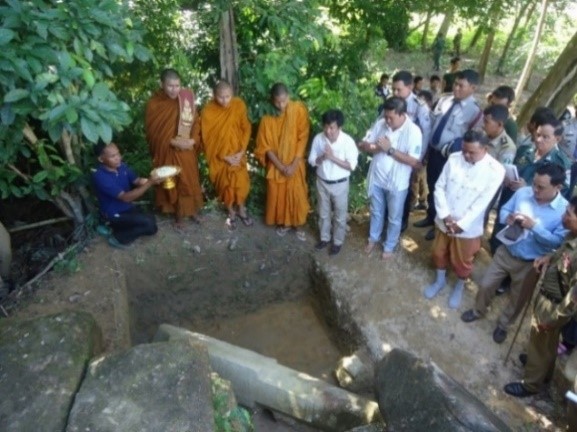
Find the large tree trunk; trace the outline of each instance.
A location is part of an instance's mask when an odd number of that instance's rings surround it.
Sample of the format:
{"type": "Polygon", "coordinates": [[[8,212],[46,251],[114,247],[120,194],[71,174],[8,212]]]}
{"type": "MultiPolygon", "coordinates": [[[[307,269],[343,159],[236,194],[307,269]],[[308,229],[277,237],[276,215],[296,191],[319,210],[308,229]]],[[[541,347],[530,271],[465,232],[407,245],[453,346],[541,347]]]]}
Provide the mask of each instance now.
{"type": "Polygon", "coordinates": [[[533,17],[533,14],[537,6],[538,2],[535,0],[530,0],[529,8],[526,14],[524,24],[523,22],[522,27],[526,27],[530,24],[529,23],[533,17]]]}
{"type": "Polygon", "coordinates": [[[221,14],[220,35],[220,55],[221,77],[229,82],[236,93],[239,89],[238,74],[238,49],[234,21],[234,16],[232,6],[226,11],[221,14]]]}
{"type": "Polygon", "coordinates": [[[502,53],[499,59],[497,64],[496,73],[502,75],[504,74],[504,65],[510,48],[515,35],[519,26],[521,19],[523,16],[526,9],[525,5],[521,2],[518,10],[514,21],[513,26],[507,37],[502,53]]]}
{"type": "Polygon", "coordinates": [[[483,84],[486,73],[488,63],[491,50],[495,35],[495,27],[491,26],[485,42],[484,48],[479,61],[478,69],[480,84],[483,84]]]}
{"type": "Polygon", "coordinates": [[[429,31],[430,23],[432,16],[432,10],[429,9],[427,12],[426,18],[424,26],[422,38],[421,43],[421,47],[422,51],[426,51],[427,49],[427,39],[429,31]]]}
{"type": "Polygon", "coordinates": [[[453,18],[454,13],[453,10],[451,10],[445,14],[444,18],[440,27],[438,31],[437,36],[441,36],[446,40],[447,33],[453,18]]]}
{"type": "Polygon", "coordinates": [[[479,41],[484,29],[483,30],[483,25],[479,25],[476,30],[472,38],[466,51],[467,53],[474,49],[479,41]]]}
{"type": "Polygon", "coordinates": [[[531,74],[536,52],[538,47],[544,24],[548,5],[548,0],[542,0],[539,19],[535,32],[532,45],[530,50],[524,67],[515,90],[516,100],[519,100],[531,74]]]}
{"type": "Polygon", "coordinates": [[[494,2],[491,7],[489,14],[489,29],[482,54],[479,61],[478,71],[479,75],[481,85],[484,81],[484,80],[491,51],[497,27],[499,23],[501,11],[500,7],[500,3],[494,2]]]}
{"type": "Polygon", "coordinates": [[[576,32],[554,64],[547,75],[529,99],[523,106],[517,120],[518,124],[522,125],[526,124],[536,108],[540,106],[547,106],[553,110],[559,116],[570,102],[573,96],[577,91],[577,32],[576,32]]]}

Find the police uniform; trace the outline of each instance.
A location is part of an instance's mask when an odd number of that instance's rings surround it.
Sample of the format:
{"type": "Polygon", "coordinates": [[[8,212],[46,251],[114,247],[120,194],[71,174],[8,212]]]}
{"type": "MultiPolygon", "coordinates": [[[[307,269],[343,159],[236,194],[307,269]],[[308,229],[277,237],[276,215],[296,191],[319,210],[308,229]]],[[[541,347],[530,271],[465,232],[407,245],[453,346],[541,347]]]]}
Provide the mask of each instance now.
{"type": "Polygon", "coordinates": [[[566,183],[562,191],[565,196],[568,188],[570,177],[571,162],[564,152],[555,147],[548,153],[536,161],[535,156],[536,150],[534,145],[526,145],[518,147],[514,162],[518,170],[519,176],[524,179],[527,186],[532,184],[535,173],[539,166],[546,162],[551,162],[560,165],[566,170],[567,176],[566,183]]]}
{"type": "MultiPolygon", "coordinates": [[[[431,123],[430,109],[425,101],[421,99],[411,92],[411,93],[405,100],[407,104],[407,114],[411,119],[420,129],[422,133],[422,144],[420,158],[421,162],[425,156],[430,137],[432,124],[431,123]]],[[[419,181],[418,174],[417,172],[413,172],[411,180],[411,186],[404,205],[402,226],[404,229],[407,225],[412,204],[415,198],[413,183],[415,181],[419,181]]],[[[422,190],[425,190],[424,185],[422,190]]]]}
{"type": "Polygon", "coordinates": [[[514,142],[510,137],[504,129],[501,134],[494,138],[490,140],[487,149],[489,154],[499,161],[502,165],[509,164],[507,165],[513,164],[517,148],[514,142]]]}
{"type": "Polygon", "coordinates": [[[577,311],[577,305],[571,297],[571,288],[577,284],[577,237],[571,237],[552,255],[549,265],[537,286],[538,293],[535,300],[524,377],[522,384],[526,391],[533,392],[538,392],[545,381],[552,376],[557,355],[557,348],[561,329],[577,311]]]}
{"type": "Polygon", "coordinates": [[[425,154],[431,135],[431,125],[432,127],[430,110],[425,101],[419,98],[412,92],[405,100],[407,104],[407,114],[411,119],[421,130],[423,138],[421,153],[421,160],[425,154]]]}
{"type": "Polygon", "coordinates": [[[513,143],[516,143],[518,138],[518,128],[515,120],[511,117],[510,117],[505,121],[504,126],[504,128],[508,136],[512,139],[513,143]]]}
{"type": "Polygon", "coordinates": [[[435,184],[438,179],[450,153],[456,152],[461,150],[462,138],[467,131],[476,127],[480,127],[482,120],[482,112],[473,95],[459,101],[456,100],[452,94],[440,99],[437,104],[431,115],[433,126],[431,130],[431,140],[429,146],[427,169],[427,182],[429,187],[427,217],[428,220],[433,221],[436,215],[433,192],[434,192],[435,184]],[[441,125],[443,128],[439,138],[435,143],[433,139],[437,136],[436,131],[441,125]],[[441,123],[448,112],[449,114],[444,126],[441,123]]]}

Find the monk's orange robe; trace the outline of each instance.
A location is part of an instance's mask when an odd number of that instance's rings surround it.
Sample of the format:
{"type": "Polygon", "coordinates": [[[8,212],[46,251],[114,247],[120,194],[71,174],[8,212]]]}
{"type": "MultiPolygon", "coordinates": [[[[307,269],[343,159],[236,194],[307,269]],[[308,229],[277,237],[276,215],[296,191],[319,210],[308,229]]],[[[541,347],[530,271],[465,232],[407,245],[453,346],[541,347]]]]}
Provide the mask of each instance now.
{"type": "Polygon", "coordinates": [[[298,226],[305,224],[310,207],[308,200],[308,190],[306,182],[306,176],[305,153],[310,131],[310,123],[307,108],[302,102],[290,101],[283,114],[276,116],[265,115],[261,120],[257,136],[257,143],[255,151],[255,156],[266,169],[267,189],[267,198],[265,216],[265,223],[269,225],[298,226]],[[272,151],[283,164],[289,165],[298,157],[298,166],[294,174],[288,178],[265,156],[268,151],[272,151]]]}
{"type": "Polygon", "coordinates": [[[219,198],[229,209],[234,205],[244,204],[248,195],[250,187],[250,181],[247,166],[246,154],[243,155],[240,166],[232,166],[224,160],[224,157],[246,151],[251,133],[251,124],[248,118],[245,102],[235,96],[227,107],[223,107],[212,99],[203,109],[198,124],[198,131],[195,131],[195,136],[199,136],[208,163],[210,180],[214,185],[219,198]]]}
{"type": "Polygon", "coordinates": [[[166,165],[173,165],[181,167],[181,172],[176,179],[176,187],[169,190],[157,187],[155,193],[155,203],[161,212],[175,214],[179,217],[195,216],[203,206],[202,190],[200,185],[197,152],[197,144],[191,150],[181,150],[171,146],[170,141],[177,136],[180,110],[178,99],[172,99],[167,96],[164,91],[160,90],[154,94],[147,104],[145,116],[145,132],[154,167],[158,167],[166,165]]]}

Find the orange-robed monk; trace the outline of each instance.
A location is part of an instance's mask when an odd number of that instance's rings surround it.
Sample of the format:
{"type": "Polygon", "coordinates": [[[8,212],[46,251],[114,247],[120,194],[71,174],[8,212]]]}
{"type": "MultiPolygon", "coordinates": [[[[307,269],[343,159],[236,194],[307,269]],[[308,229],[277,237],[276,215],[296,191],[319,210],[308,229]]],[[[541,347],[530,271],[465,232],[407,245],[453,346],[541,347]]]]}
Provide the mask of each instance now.
{"type": "Polygon", "coordinates": [[[257,145],[255,151],[255,156],[266,169],[267,191],[265,218],[265,223],[269,225],[277,224],[277,235],[284,236],[291,226],[297,228],[297,236],[301,241],[306,239],[303,231],[298,228],[305,224],[309,208],[305,161],[304,157],[310,130],[310,123],[307,109],[302,102],[291,101],[289,95],[287,87],[281,83],[275,83],[270,91],[272,103],[278,112],[276,116],[266,115],[261,119],[257,137],[257,145]]]}
{"type": "Polygon", "coordinates": [[[191,216],[194,221],[199,222],[198,215],[203,205],[203,200],[199,177],[198,161],[197,156],[198,149],[192,136],[193,123],[197,120],[194,95],[192,91],[182,88],[179,73],[173,69],[165,69],[161,74],[161,89],[154,94],[147,104],[145,116],[145,132],[154,167],[169,165],[179,166],[182,170],[176,179],[176,187],[172,189],[156,188],[155,203],[162,213],[175,214],[175,223],[177,227],[181,226],[183,218],[191,216]]]}
{"type": "Polygon", "coordinates": [[[250,188],[250,181],[247,166],[246,151],[251,134],[251,124],[248,118],[246,105],[240,98],[234,97],[231,85],[225,81],[220,81],[213,89],[213,98],[202,110],[194,136],[198,136],[207,159],[210,179],[214,185],[219,198],[225,205],[228,211],[229,223],[234,226],[236,215],[246,226],[250,226],[254,223],[248,215],[245,204],[250,188]]]}

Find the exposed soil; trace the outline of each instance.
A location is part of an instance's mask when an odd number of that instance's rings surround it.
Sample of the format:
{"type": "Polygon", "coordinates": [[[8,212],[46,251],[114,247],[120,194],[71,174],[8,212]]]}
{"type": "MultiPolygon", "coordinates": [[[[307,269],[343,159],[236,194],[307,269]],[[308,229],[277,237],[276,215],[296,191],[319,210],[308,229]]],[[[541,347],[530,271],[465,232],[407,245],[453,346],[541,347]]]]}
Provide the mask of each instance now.
{"type": "MultiPolygon", "coordinates": [[[[507,367],[502,367],[502,358],[510,339],[500,347],[489,339],[494,321],[492,316],[476,325],[464,325],[458,318],[462,311],[449,311],[443,298],[433,303],[422,300],[421,287],[433,275],[430,265],[430,242],[423,241],[424,230],[410,228],[403,237],[402,249],[391,262],[383,263],[375,253],[369,258],[362,253],[368,228],[366,217],[356,217],[350,223],[351,230],[341,254],[334,258],[314,250],[315,230],[309,227],[307,242],[300,242],[292,232],[281,238],[270,228],[257,221],[253,227],[240,226],[234,231],[227,230],[222,213],[211,212],[201,226],[190,224],[181,232],[174,231],[168,219],[159,219],[160,230],[156,237],[140,239],[128,250],[111,249],[102,238],[94,238],[78,257],[79,270],[71,273],[53,271],[45,276],[37,286],[27,292],[14,293],[4,305],[10,315],[28,317],[69,309],[83,309],[92,313],[102,327],[107,350],[112,350],[126,345],[115,325],[115,303],[126,301],[131,309],[131,338],[134,343],[146,342],[152,337],[158,324],[166,322],[209,334],[278,359],[281,363],[328,380],[332,379],[330,370],[342,354],[330,340],[332,333],[323,327],[319,307],[310,299],[309,272],[313,257],[351,280],[351,296],[366,297],[353,312],[374,325],[375,336],[385,334],[391,345],[411,350],[433,360],[491,407],[516,430],[560,430],[564,416],[558,392],[550,391],[526,404],[504,396],[500,389],[507,380],[520,378],[521,370],[515,358],[526,339],[528,320],[524,324],[517,346],[507,367]],[[108,284],[110,273],[126,279],[129,299],[119,299],[114,284],[108,284]]],[[[474,280],[481,275],[489,259],[484,250],[478,257],[474,280]]],[[[469,307],[474,295],[474,284],[469,284],[462,309],[469,307]]],[[[259,416],[257,424],[267,423],[260,430],[270,427],[266,416],[259,416]]],[[[500,310],[503,300],[497,299],[496,311],[500,310]]],[[[422,213],[413,214],[412,220],[420,219],[422,213]]],[[[374,337],[372,344],[384,338],[374,337]]]]}
{"type": "MultiPolygon", "coordinates": [[[[68,309],[85,309],[94,315],[102,328],[107,351],[129,345],[125,330],[129,327],[133,344],[149,341],[159,324],[165,322],[193,329],[276,358],[283,364],[331,381],[331,370],[344,352],[322,320],[322,309],[311,296],[308,275],[313,256],[351,282],[351,310],[366,323],[365,336],[373,354],[397,346],[434,361],[483,401],[515,430],[534,431],[556,431],[564,428],[564,409],[559,391],[555,388],[539,397],[517,402],[500,391],[504,383],[521,378],[522,369],[516,359],[527,337],[529,319],[525,321],[507,367],[501,364],[512,336],[500,347],[491,341],[491,331],[505,299],[497,299],[488,319],[466,326],[459,319],[461,312],[472,305],[476,288],[474,283],[469,284],[460,311],[448,311],[445,292],[432,302],[422,300],[422,288],[434,278],[430,261],[430,243],[423,240],[425,230],[411,228],[403,235],[402,249],[392,261],[383,263],[375,252],[370,258],[362,254],[368,230],[366,214],[350,222],[351,231],[339,256],[332,258],[313,249],[316,230],[310,225],[308,242],[298,242],[293,232],[282,238],[258,221],[250,229],[241,225],[232,233],[225,227],[223,214],[214,212],[207,215],[203,226],[191,224],[181,232],[174,231],[167,219],[159,219],[159,233],[153,238],[140,239],[127,251],[111,249],[102,238],[97,237],[88,242],[80,254],[63,260],[34,286],[13,293],[1,303],[10,315],[26,318],[68,309]],[[126,304],[131,310],[130,323],[124,323],[116,316],[118,304],[126,304]],[[113,277],[121,278],[128,288],[128,299],[120,295],[113,277]]],[[[15,280],[20,285],[40,271],[48,261],[71,244],[71,226],[64,223],[15,234],[11,238],[15,248],[13,270],[15,280]]],[[[389,65],[410,64],[417,70],[428,70],[430,59],[389,52],[385,60],[389,65]]],[[[270,417],[260,410],[254,420],[258,431],[306,430],[296,425],[276,424],[273,429],[270,417]]],[[[14,226],[19,219],[30,220],[16,211],[23,206],[15,205],[0,213],[6,226],[14,226]]],[[[479,99],[497,85],[507,82],[507,78],[488,76],[484,86],[478,90],[479,99]]],[[[490,258],[483,250],[477,258],[473,281],[480,278],[490,258]]],[[[42,207],[24,208],[27,214],[42,213],[42,218],[59,217],[59,212],[42,207]]],[[[419,220],[424,213],[415,213],[411,220],[419,220]]]]}

